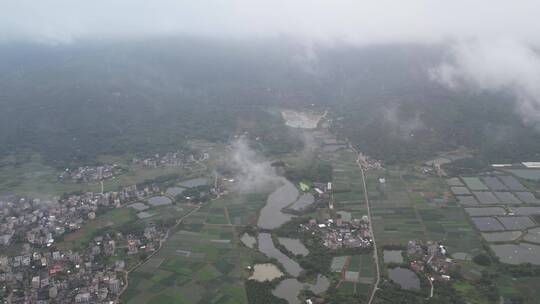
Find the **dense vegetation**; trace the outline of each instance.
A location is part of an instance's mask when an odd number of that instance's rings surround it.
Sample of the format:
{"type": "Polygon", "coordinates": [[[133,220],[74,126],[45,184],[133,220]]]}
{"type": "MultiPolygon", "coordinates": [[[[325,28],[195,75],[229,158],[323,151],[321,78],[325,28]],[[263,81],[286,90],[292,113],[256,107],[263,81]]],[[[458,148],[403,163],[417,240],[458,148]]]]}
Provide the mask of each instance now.
{"type": "Polygon", "coordinates": [[[329,109],[338,123],[333,127],[370,155],[391,162],[424,158],[442,150],[453,149],[463,145],[478,151],[481,158],[491,161],[507,161],[537,158],[540,148],[540,136],[516,115],[512,98],[503,92],[491,95],[473,90],[455,93],[429,80],[428,70],[437,65],[445,55],[443,48],[411,45],[392,45],[362,48],[345,46],[330,48],[314,46],[316,59],[306,55],[305,47],[285,40],[238,41],[232,42],[177,37],[165,40],[118,42],[78,42],[70,45],[54,46],[23,44],[1,45],[0,50],[0,67],[4,72],[0,77],[0,156],[28,151],[37,151],[50,163],[59,167],[95,162],[97,155],[130,153],[145,154],[182,148],[188,139],[196,138],[226,142],[232,135],[247,132],[261,143],[261,148],[270,153],[283,153],[302,146],[297,137],[283,126],[283,121],[276,111],[270,113],[269,108],[329,109]]]}
{"type": "Polygon", "coordinates": [[[253,280],[247,280],[245,284],[246,291],[247,295],[248,303],[253,304],[286,304],[287,302],[286,300],[275,297],[271,292],[277,284],[277,282],[270,282],[266,281],[264,282],[260,282],[253,280]]]}
{"type": "Polygon", "coordinates": [[[285,172],[285,176],[292,181],[298,181],[321,182],[328,182],[332,181],[332,166],[329,162],[318,159],[313,160],[300,166],[291,167],[287,168],[285,172]]]}

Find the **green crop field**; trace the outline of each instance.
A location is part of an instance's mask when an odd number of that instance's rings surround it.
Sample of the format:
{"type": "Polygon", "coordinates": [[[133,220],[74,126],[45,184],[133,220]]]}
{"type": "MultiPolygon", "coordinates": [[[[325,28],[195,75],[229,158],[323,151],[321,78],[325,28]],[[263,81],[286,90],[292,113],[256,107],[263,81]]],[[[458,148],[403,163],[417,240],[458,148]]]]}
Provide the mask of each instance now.
{"type": "Polygon", "coordinates": [[[431,193],[442,198],[448,191],[448,187],[442,178],[418,175],[410,168],[395,169],[391,168],[385,171],[368,172],[368,180],[379,193],[380,198],[371,200],[374,230],[379,245],[392,244],[398,244],[405,245],[409,240],[442,241],[447,247],[450,253],[462,252],[470,254],[476,254],[482,250],[481,239],[471,226],[462,207],[450,204],[443,206],[431,203],[423,197],[422,193],[431,193]],[[377,185],[376,176],[382,176],[386,177],[386,183],[377,185]]]}
{"type": "Polygon", "coordinates": [[[160,302],[167,303],[242,303],[246,302],[243,284],[242,260],[246,258],[234,238],[235,232],[229,228],[220,228],[208,226],[203,228],[200,232],[180,231],[172,235],[162,250],[134,272],[138,279],[133,282],[123,298],[128,303],[160,302]],[[212,242],[217,239],[232,239],[230,243],[212,242]]]}
{"type": "MultiPolygon", "coordinates": [[[[240,245],[237,236],[237,231],[232,227],[220,225],[228,224],[227,216],[242,216],[244,212],[249,213],[256,213],[256,206],[262,206],[261,196],[226,196],[214,201],[209,205],[192,214],[184,220],[183,229],[172,234],[159,252],[134,271],[128,289],[121,299],[127,303],[224,303],[228,304],[239,303],[246,303],[244,284],[246,277],[245,266],[253,264],[253,256],[259,256],[252,251],[240,245]]],[[[184,208],[183,204],[167,208],[184,208]]]]}

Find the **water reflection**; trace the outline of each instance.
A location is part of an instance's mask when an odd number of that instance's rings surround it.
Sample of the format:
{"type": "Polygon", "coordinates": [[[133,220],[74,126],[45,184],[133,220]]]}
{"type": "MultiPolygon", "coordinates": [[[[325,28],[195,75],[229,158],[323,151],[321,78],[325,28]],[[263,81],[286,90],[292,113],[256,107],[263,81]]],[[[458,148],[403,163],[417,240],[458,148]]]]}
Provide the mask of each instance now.
{"type": "Polygon", "coordinates": [[[262,209],[258,221],[258,227],[265,229],[273,229],[277,228],[286,222],[290,220],[293,216],[282,212],[281,209],[296,201],[299,194],[297,188],[289,181],[283,178],[283,185],[270,194],[267,200],[267,204],[262,209]]]}

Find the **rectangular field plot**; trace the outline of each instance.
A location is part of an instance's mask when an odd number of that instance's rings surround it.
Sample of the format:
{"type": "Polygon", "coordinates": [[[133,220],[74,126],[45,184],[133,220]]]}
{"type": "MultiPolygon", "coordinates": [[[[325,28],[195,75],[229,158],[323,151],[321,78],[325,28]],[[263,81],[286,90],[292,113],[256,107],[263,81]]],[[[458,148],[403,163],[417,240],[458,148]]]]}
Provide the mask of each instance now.
{"type": "Polygon", "coordinates": [[[450,186],[463,186],[463,183],[458,179],[460,178],[454,177],[452,178],[446,179],[446,183],[450,186]]]}
{"type": "Polygon", "coordinates": [[[504,231],[502,232],[482,233],[482,237],[488,242],[509,242],[514,241],[519,238],[522,234],[520,231],[504,231]]]}
{"type": "Polygon", "coordinates": [[[540,207],[512,207],[510,210],[516,215],[540,215],[540,207]]]}
{"type": "Polygon", "coordinates": [[[336,256],[338,257],[334,257],[331,264],[331,270],[334,272],[342,272],[343,268],[348,257],[349,256],[336,256]]]}
{"type": "Polygon", "coordinates": [[[492,205],[500,204],[500,202],[497,198],[492,192],[482,191],[473,191],[473,193],[481,204],[485,204],[492,205]]]}
{"type": "Polygon", "coordinates": [[[375,268],[373,258],[371,254],[363,254],[362,256],[361,254],[361,259],[360,266],[361,264],[360,271],[360,278],[363,283],[367,283],[365,281],[374,277],[375,273],[375,268]]]}
{"type": "Polygon", "coordinates": [[[474,190],[488,190],[488,187],[477,177],[462,177],[462,179],[469,189],[474,190]]]}
{"type": "Polygon", "coordinates": [[[465,206],[470,206],[479,205],[479,203],[477,199],[473,196],[458,196],[455,198],[457,198],[460,205],[465,206]]]}
{"type": "Polygon", "coordinates": [[[490,245],[491,248],[499,258],[502,263],[514,264],[529,263],[536,265],[540,265],[540,246],[524,243],[518,244],[512,244],[490,245]]]}
{"type": "Polygon", "coordinates": [[[524,230],[528,228],[536,226],[536,225],[529,217],[523,216],[510,216],[506,217],[498,217],[498,219],[507,230],[524,230]]]}
{"type": "Polygon", "coordinates": [[[498,199],[504,204],[511,204],[509,205],[516,204],[521,204],[521,201],[515,196],[512,193],[508,192],[493,192],[498,199]]]}
{"type": "Polygon", "coordinates": [[[451,187],[451,192],[455,195],[464,195],[471,194],[471,192],[467,189],[469,188],[458,186],[453,186],[455,187],[451,187]]]}
{"type": "Polygon", "coordinates": [[[477,208],[465,208],[465,210],[471,217],[482,216],[488,216],[505,215],[506,213],[505,209],[501,207],[481,207],[477,208]]]}
{"type": "Polygon", "coordinates": [[[487,186],[493,191],[498,191],[505,190],[509,189],[496,177],[494,176],[491,176],[487,177],[483,177],[482,179],[487,186]]]}
{"type": "Polygon", "coordinates": [[[348,269],[346,270],[351,271],[356,271],[356,272],[360,271],[360,267],[362,256],[360,255],[354,255],[349,258],[348,269]]]}
{"type": "Polygon", "coordinates": [[[383,209],[373,209],[373,221],[375,234],[382,244],[394,244],[399,243],[406,244],[409,240],[424,237],[424,233],[421,224],[416,217],[414,209],[410,208],[387,208],[383,209]]]}
{"type": "Polygon", "coordinates": [[[527,191],[527,190],[515,177],[511,176],[500,176],[498,177],[510,190],[515,191],[527,191]]]}
{"type": "Polygon", "coordinates": [[[356,294],[355,287],[356,284],[352,282],[348,282],[346,281],[341,283],[338,289],[338,293],[343,295],[350,296],[356,294]]]}
{"type": "Polygon", "coordinates": [[[525,203],[530,204],[540,204],[540,200],[535,197],[531,192],[515,192],[514,194],[522,201],[525,203]]]}
{"type": "Polygon", "coordinates": [[[528,230],[523,239],[528,242],[539,244],[540,244],[540,228],[534,228],[528,230]]]}
{"type": "Polygon", "coordinates": [[[538,169],[508,169],[504,171],[507,171],[521,178],[522,178],[530,180],[540,180],[540,170],[538,169]]]}
{"type": "Polygon", "coordinates": [[[505,230],[501,223],[495,218],[493,217],[472,217],[471,219],[473,223],[477,228],[479,230],[483,232],[488,231],[500,231],[505,230]]]}

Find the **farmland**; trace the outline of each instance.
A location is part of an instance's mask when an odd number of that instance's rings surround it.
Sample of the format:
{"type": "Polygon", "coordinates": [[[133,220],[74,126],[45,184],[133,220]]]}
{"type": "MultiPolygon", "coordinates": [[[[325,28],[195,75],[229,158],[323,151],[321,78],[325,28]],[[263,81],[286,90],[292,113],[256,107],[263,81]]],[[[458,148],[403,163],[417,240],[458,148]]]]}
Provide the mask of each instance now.
{"type": "Polygon", "coordinates": [[[463,208],[455,204],[449,196],[447,187],[443,179],[426,176],[414,172],[412,168],[390,168],[384,171],[370,171],[367,175],[372,187],[377,189],[380,199],[375,198],[372,203],[374,216],[375,234],[381,246],[390,245],[405,245],[410,240],[433,240],[440,241],[446,245],[452,253],[465,253],[469,255],[481,251],[480,239],[469,223],[463,208]],[[382,175],[386,181],[383,185],[377,181],[382,175]]]}
{"type": "Polygon", "coordinates": [[[245,293],[243,283],[246,276],[243,269],[250,264],[250,253],[239,245],[233,227],[222,227],[202,226],[198,231],[180,230],[171,235],[160,251],[130,275],[130,286],[122,299],[129,303],[246,303],[245,293]]]}
{"type": "MultiPolygon", "coordinates": [[[[245,225],[256,225],[258,210],[264,205],[268,194],[243,194],[233,193],[214,200],[182,220],[181,226],[169,236],[160,251],[131,273],[129,287],[121,299],[128,303],[247,303],[244,281],[251,275],[245,268],[254,264],[254,260],[265,262],[266,258],[262,254],[241,245],[238,235],[238,230],[245,225]]],[[[183,204],[152,208],[160,216],[181,217],[181,214],[174,214],[174,208],[181,208],[186,213],[193,208],[183,204]]]]}
{"type": "MultiPolygon", "coordinates": [[[[526,262],[539,265],[540,261],[535,258],[540,252],[540,247],[534,245],[535,239],[535,231],[540,224],[535,217],[540,211],[539,201],[526,185],[515,177],[506,174],[513,171],[507,170],[503,172],[494,172],[481,175],[464,177],[460,178],[472,194],[472,196],[464,192],[454,192],[458,200],[464,207],[476,229],[481,232],[484,239],[489,245],[490,249],[503,263],[512,264],[518,264],[526,262]]],[[[455,184],[455,180],[447,183],[450,187],[455,184]]]]}

